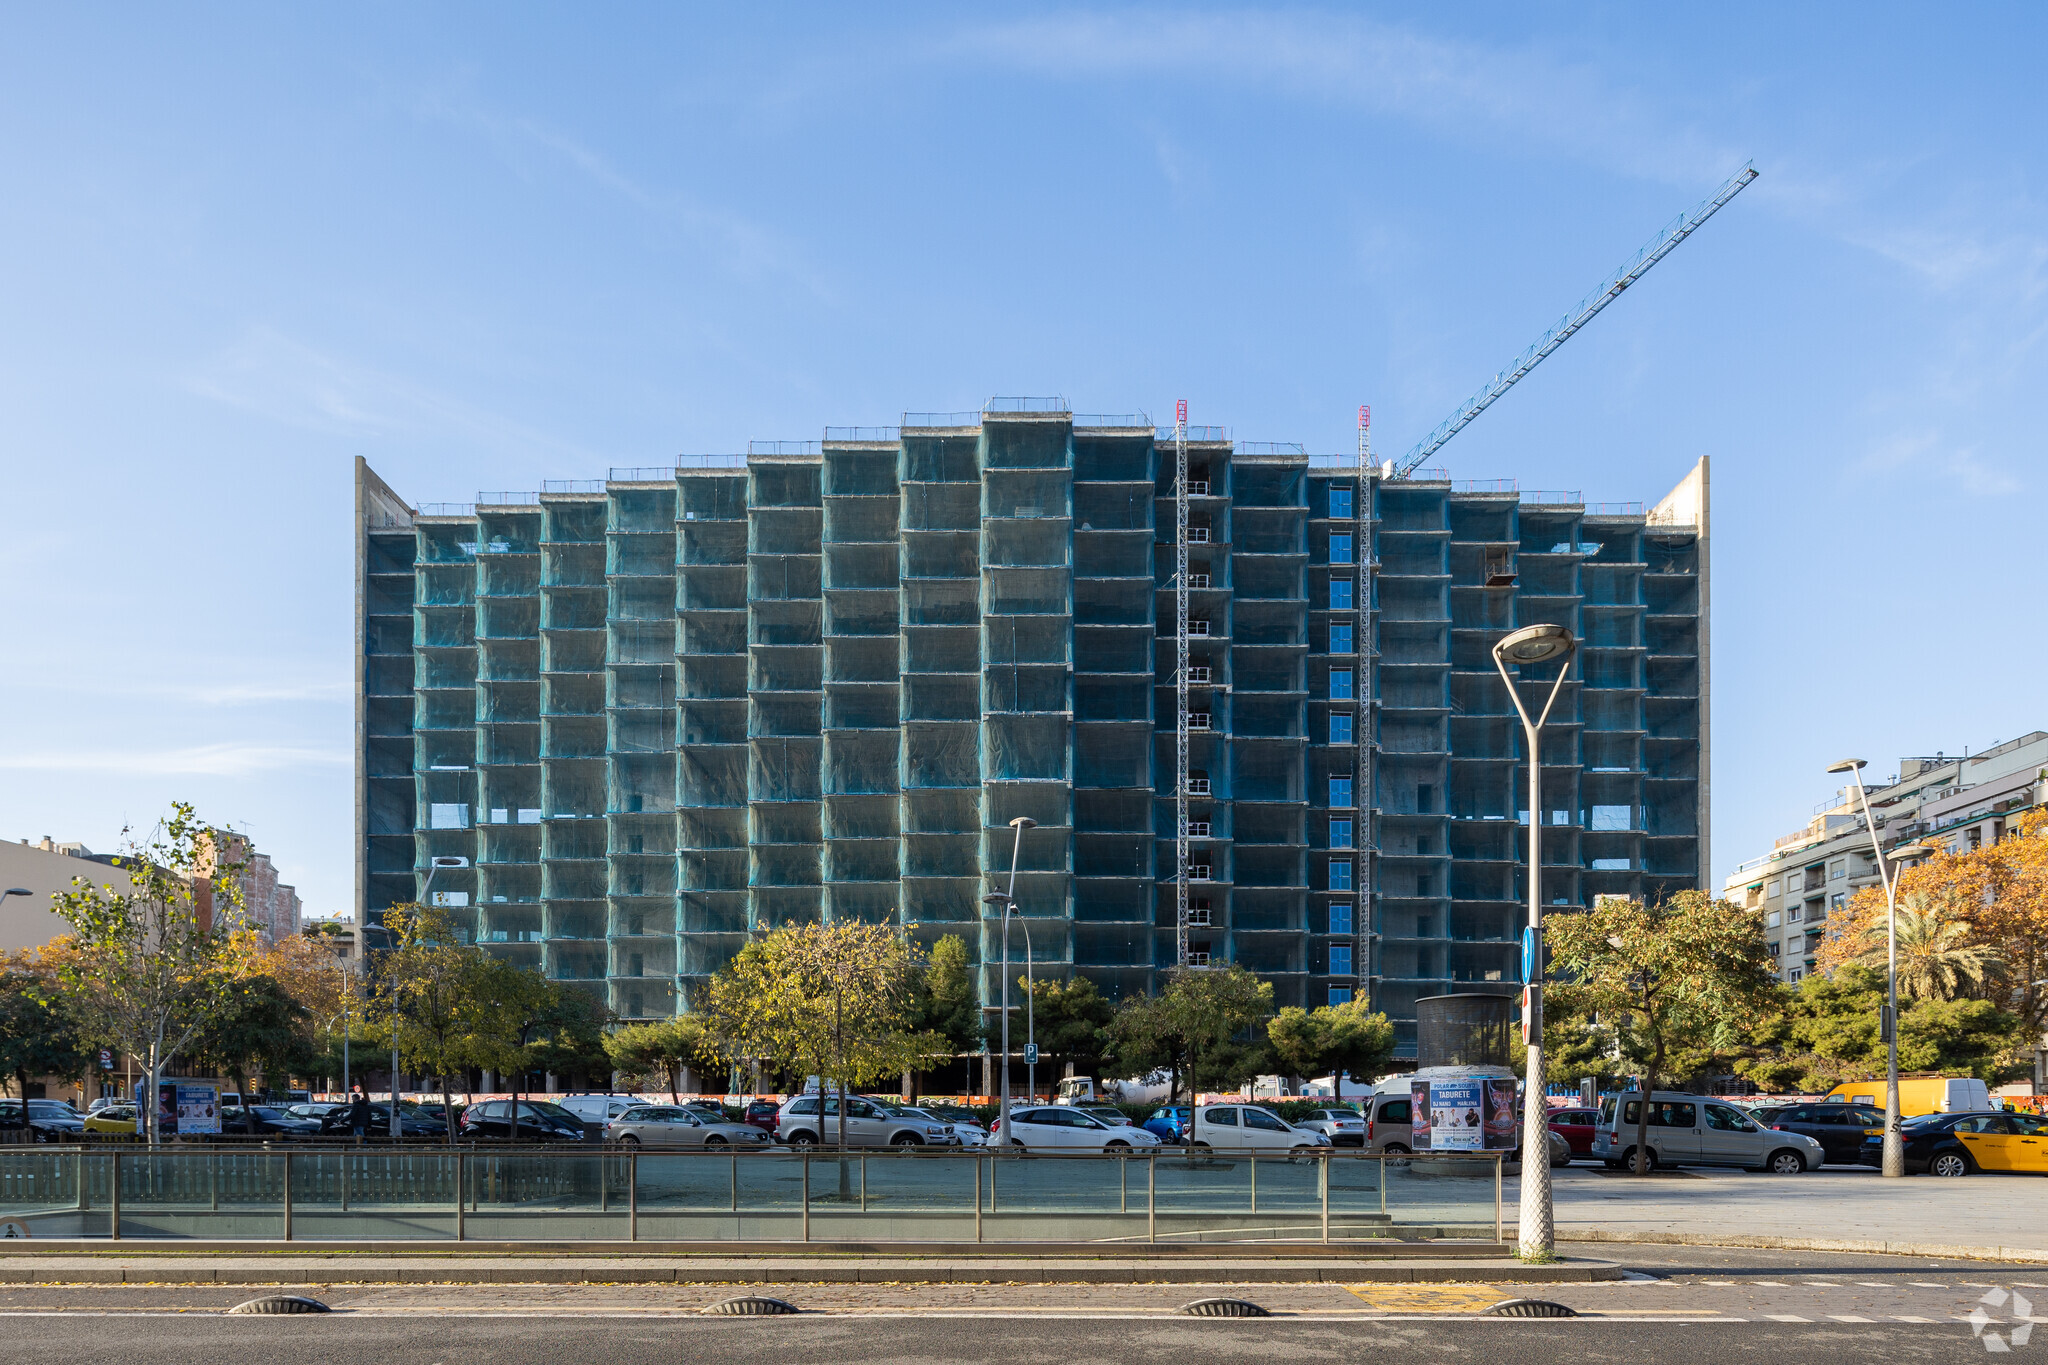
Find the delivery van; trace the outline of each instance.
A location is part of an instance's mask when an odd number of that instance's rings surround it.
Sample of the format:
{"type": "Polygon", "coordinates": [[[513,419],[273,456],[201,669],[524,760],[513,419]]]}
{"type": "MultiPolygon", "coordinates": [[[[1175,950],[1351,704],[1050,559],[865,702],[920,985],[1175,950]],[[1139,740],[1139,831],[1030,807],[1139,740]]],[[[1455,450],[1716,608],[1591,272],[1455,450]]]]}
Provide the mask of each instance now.
{"type": "MultiPolygon", "coordinates": [[[[1986,1112],[2000,1108],[1992,1102],[1986,1083],[1974,1077],[1901,1076],[1899,1083],[1901,1117],[1913,1117],[1933,1113],[1986,1112]]],[[[1826,1101],[1863,1103],[1883,1111],[1886,1101],[1886,1081],[1881,1077],[1874,1080],[1842,1083],[1826,1096],[1826,1101]]]]}

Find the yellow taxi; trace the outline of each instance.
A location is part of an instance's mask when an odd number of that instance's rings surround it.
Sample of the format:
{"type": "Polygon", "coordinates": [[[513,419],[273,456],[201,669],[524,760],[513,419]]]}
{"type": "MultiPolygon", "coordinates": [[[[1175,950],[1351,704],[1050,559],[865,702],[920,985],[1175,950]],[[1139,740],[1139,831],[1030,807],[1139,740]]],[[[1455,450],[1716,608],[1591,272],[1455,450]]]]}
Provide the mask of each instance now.
{"type": "Polygon", "coordinates": [[[135,1135],[136,1130],[136,1107],[131,1104],[107,1106],[84,1117],[83,1126],[86,1132],[97,1133],[135,1135]]]}

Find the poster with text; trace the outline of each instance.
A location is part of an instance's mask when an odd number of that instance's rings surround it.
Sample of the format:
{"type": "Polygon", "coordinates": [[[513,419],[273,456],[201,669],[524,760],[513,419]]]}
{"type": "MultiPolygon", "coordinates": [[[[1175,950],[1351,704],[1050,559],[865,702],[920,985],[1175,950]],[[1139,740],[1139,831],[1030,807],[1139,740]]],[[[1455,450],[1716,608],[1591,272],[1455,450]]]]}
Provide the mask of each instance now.
{"type": "Polygon", "coordinates": [[[178,1085],[177,1090],[177,1131],[181,1136],[195,1134],[220,1134],[221,1128],[217,1094],[211,1086],[196,1086],[178,1085]]]}
{"type": "Polygon", "coordinates": [[[1461,1077],[1429,1081],[1431,1149],[1439,1151],[1480,1150],[1484,1147],[1485,1078],[1461,1077]]]}
{"type": "Polygon", "coordinates": [[[1411,1151],[1426,1151],[1431,1149],[1430,1112],[1430,1087],[1428,1082],[1417,1080],[1411,1082],[1411,1151]]]}

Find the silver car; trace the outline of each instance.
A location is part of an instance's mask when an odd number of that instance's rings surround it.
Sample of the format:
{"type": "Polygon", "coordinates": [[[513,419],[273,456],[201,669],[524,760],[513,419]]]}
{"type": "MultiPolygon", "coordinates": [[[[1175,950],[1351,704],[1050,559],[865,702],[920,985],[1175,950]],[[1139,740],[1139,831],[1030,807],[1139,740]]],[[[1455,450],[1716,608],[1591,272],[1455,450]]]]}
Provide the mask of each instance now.
{"type": "Polygon", "coordinates": [[[608,1121],[603,1132],[606,1139],[626,1148],[730,1147],[741,1149],[763,1149],[772,1144],[772,1136],[760,1128],[745,1124],[710,1120],[707,1116],[680,1106],[642,1104],[628,1109],[608,1121]]]}
{"type": "MultiPolygon", "coordinates": [[[[853,1096],[848,1102],[843,1130],[847,1147],[961,1146],[963,1142],[950,1125],[928,1117],[918,1117],[901,1107],[867,1097],[853,1096]]],[[[797,1147],[840,1142],[842,1129],[837,1096],[822,1096],[811,1093],[786,1102],[779,1114],[775,1135],[779,1141],[797,1147]]]]}

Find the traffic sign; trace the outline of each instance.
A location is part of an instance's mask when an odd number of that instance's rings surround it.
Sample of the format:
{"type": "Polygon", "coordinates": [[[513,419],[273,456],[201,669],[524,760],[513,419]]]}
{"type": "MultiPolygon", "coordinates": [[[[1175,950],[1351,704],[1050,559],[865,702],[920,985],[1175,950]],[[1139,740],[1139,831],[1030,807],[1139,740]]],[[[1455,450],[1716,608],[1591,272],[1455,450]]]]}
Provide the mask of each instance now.
{"type": "Polygon", "coordinates": [[[102,1069],[109,1070],[113,1069],[114,1063],[113,1054],[109,1048],[101,1048],[98,1054],[99,1065],[102,1069]]]}
{"type": "Polygon", "coordinates": [[[1034,1042],[1026,1045],[1025,1054],[1025,1059],[1028,1065],[1035,1065],[1038,1060],[1038,1047],[1034,1042]]]}

